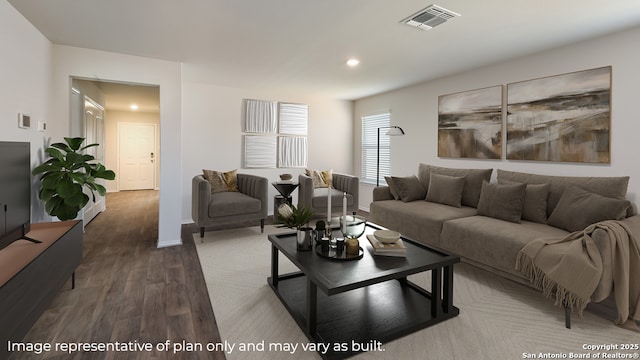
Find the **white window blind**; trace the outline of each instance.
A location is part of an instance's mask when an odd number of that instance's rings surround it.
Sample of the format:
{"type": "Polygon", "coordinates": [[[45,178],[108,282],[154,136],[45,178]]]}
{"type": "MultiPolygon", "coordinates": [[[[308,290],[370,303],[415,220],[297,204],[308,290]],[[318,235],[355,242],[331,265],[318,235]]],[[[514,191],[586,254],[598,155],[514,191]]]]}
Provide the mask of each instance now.
{"type": "Polygon", "coordinates": [[[384,180],[384,176],[390,176],[390,137],[385,135],[391,122],[391,113],[385,113],[367,116],[362,117],[362,146],[361,150],[362,158],[361,181],[367,183],[376,184],[377,164],[378,128],[385,128],[380,130],[380,167],[379,171],[380,177],[380,184],[386,184],[384,180]]]}

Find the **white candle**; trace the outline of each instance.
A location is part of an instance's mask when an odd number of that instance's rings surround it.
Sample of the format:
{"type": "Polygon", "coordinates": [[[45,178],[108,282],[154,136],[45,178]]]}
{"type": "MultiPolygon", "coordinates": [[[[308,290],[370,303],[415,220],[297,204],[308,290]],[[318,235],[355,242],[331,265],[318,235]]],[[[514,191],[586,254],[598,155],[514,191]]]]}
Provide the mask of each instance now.
{"type": "Polygon", "coordinates": [[[347,193],[345,192],[343,192],[343,203],[342,201],[343,209],[343,228],[342,230],[345,234],[347,225],[346,226],[347,216],[347,193]]]}
{"type": "Polygon", "coordinates": [[[345,216],[346,218],[347,212],[347,194],[345,191],[343,194],[343,203],[342,201],[343,209],[343,216],[345,216]]]}
{"type": "Polygon", "coordinates": [[[329,185],[328,188],[328,198],[327,202],[328,206],[327,213],[327,224],[330,225],[331,223],[331,185],[329,185]]]}

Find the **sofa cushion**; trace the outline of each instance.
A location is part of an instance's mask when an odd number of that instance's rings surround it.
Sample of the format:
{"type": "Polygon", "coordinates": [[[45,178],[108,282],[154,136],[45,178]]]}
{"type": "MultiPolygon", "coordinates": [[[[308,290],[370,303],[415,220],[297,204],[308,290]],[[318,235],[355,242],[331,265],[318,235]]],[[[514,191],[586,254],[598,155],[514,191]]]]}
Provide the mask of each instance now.
{"type": "Polygon", "coordinates": [[[519,224],[483,216],[473,216],[471,217],[449,220],[443,224],[440,246],[445,249],[477,262],[522,278],[521,274],[515,270],[516,259],[519,251],[527,243],[538,238],[554,238],[563,237],[570,233],[564,230],[543,224],[526,221],[523,221],[519,224]]]}
{"type": "Polygon", "coordinates": [[[261,202],[260,200],[239,192],[219,192],[212,194],[208,209],[208,216],[211,218],[237,215],[255,212],[259,212],[261,209],[261,202]]]}
{"type": "Polygon", "coordinates": [[[400,198],[404,202],[408,202],[418,200],[424,200],[426,195],[426,191],[417,177],[412,175],[408,177],[392,177],[392,180],[396,188],[396,190],[400,198]]]}
{"type": "Polygon", "coordinates": [[[584,229],[591,224],[605,220],[621,220],[625,218],[630,202],[625,200],[610,198],[586,191],[576,186],[570,186],[564,192],[553,212],[548,220],[548,224],[571,232],[580,231],[584,229]]]}
{"type": "MultiPolygon", "coordinates": [[[[522,219],[540,223],[546,223],[547,219],[547,201],[549,193],[550,184],[526,184],[526,187],[524,203],[522,211],[522,219]]],[[[519,182],[509,181],[510,180],[499,179],[499,184],[520,184],[519,182]]]]}
{"type": "Polygon", "coordinates": [[[426,201],[434,202],[457,207],[461,207],[461,201],[465,180],[465,176],[458,177],[438,174],[433,172],[430,176],[430,181],[426,197],[426,201]]]}
{"type": "Polygon", "coordinates": [[[404,235],[410,238],[429,244],[438,246],[443,223],[447,220],[475,215],[477,211],[475,208],[465,207],[458,208],[442,204],[425,201],[415,201],[406,203],[395,200],[373,201],[370,206],[370,221],[393,230],[399,231],[404,235]]]}
{"type": "Polygon", "coordinates": [[[429,182],[431,173],[453,176],[465,176],[465,182],[461,204],[465,206],[477,207],[480,196],[482,184],[482,180],[490,181],[491,176],[493,169],[462,169],[439,167],[420,163],[418,170],[418,177],[424,188],[428,191],[429,182]]]}
{"type": "Polygon", "coordinates": [[[525,197],[526,184],[493,184],[483,180],[482,190],[478,206],[478,214],[517,223],[521,223],[522,210],[525,197]]]}
{"type": "Polygon", "coordinates": [[[226,172],[212,170],[202,169],[204,177],[208,180],[211,185],[211,193],[226,192],[238,192],[237,181],[237,170],[233,170],[226,172]]]}
{"type": "Polygon", "coordinates": [[[400,196],[398,194],[397,188],[391,176],[385,176],[384,178],[387,185],[391,194],[395,200],[400,200],[400,196]]]}
{"type": "MultiPolygon", "coordinates": [[[[607,197],[619,199],[625,199],[629,177],[581,177],[556,176],[542,175],[508,171],[498,169],[497,172],[498,183],[501,179],[530,184],[550,184],[549,195],[547,205],[547,216],[550,216],[554,209],[557,205],[564,191],[568,186],[573,185],[578,186],[586,191],[594,193],[607,197]]],[[[630,207],[628,211],[627,216],[633,215],[633,207],[630,207]]]]}

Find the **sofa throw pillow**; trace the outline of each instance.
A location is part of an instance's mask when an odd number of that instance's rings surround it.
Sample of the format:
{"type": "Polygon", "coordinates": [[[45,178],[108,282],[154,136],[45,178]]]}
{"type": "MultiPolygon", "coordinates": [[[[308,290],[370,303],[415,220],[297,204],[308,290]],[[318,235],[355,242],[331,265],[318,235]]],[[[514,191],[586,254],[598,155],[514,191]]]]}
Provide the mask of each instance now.
{"type": "Polygon", "coordinates": [[[564,191],[557,205],[549,218],[547,223],[552,226],[564,229],[570,232],[581,231],[591,224],[606,220],[621,220],[625,218],[630,202],[626,200],[611,198],[594,193],[588,192],[577,186],[569,186],[564,191]]]}
{"type": "Polygon", "coordinates": [[[203,169],[203,173],[204,177],[208,180],[211,185],[211,193],[226,192],[238,192],[237,183],[237,170],[233,170],[226,172],[217,171],[213,170],[209,170],[203,169]]]}
{"type": "Polygon", "coordinates": [[[526,191],[526,184],[495,184],[483,181],[481,193],[478,205],[478,215],[482,215],[515,223],[521,223],[522,212],[526,191]]]}
{"type": "Polygon", "coordinates": [[[399,200],[400,198],[398,194],[397,188],[393,181],[392,177],[388,176],[385,176],[384,178],[389,188],[389,190],[392,196],[395,200],[399,200]]]}
{"type": "MultiPolygon", "coordinates": [[[[508,171],[497,169],[497,176],[498,180],[502,179],[530,184],[534,184],[550,183],[550,188],[547,203],[547,214],[549,217],[557,205],[565,189],[570,186],[577,186],[588,192],[595,193],[606,197],[624,200],[626,196],[629,179],[629,176],[619,177],[583,177],[561,176],[555,176],[526,173],[508,171]]],[[[630,205],[627,216],[635,215],[634,207],[630,205]]]]}
{"type": "Polygon", "coordinates": [[[426,198],[427,201],[434,202],[456,207],[461,207],[461,203],[465,180],[464,176],[457,177],[432,173],[430,176],[430,180],[426,198]]]}
{"type": "Polygon", "coordinates": [[[449,168],[441,167],[420,163],[418,169],[418,176],[425,190],[428,190],[430,174],[434,173],[451,176],[465,176],[465,184],[462,197],[462,205],[477,208],[483,181],[490,181],[491,175],[494,169],[467,169],[449,168]]]}
{"type": "Polygon", "coordinates": [[[426,192],[420,182],[416,176],[410,176],[408,177],[392,177],[392,180],[396,187],[400,200],[404,202],[408,202],[418,200],[422,200],[426,197],[426,192]]]}
{"type": "Polygon", "coordinates": [[[319,170],[311,169],[305,169],[305,174],[311,178],[313,183],[313,188],[325,188],[329,187],[332,183],[332,169],[323,171],[319,170]]]}
{"type": "MultiPolygon", "coordinates": [[[[522,211],[522,219],[534,222],[545,224],[547,220],[547,201],[550,189],[550,184],[547,183],[543,184],[526,184],[526,188],[523,208],[522,211]]],[[[498,184],[521,184],[520,182],[510,181],[511,180],[498,179],[498,184]]]]}

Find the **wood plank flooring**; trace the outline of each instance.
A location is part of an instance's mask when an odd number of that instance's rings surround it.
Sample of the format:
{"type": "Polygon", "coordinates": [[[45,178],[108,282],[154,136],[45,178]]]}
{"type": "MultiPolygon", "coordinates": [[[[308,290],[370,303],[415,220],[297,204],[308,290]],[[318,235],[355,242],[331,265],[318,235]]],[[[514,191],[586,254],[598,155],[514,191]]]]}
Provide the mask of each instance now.
{"type": "MultiPolygon", "coordinates": [[[[72,290],[70,280],[24,339],[23,343],[117,342],[159,343],[168,340],[175,342],[185,341],[202,344],[220,342],[220,337],[192,237],[197,230],[194,225],[182,227],[183,246],[157,249],[158,227],[158,191],[129,191],[107,194],[107,209],[86,226],[84,236],[83,261],[76,271],[76,288],[72,290]]],[[[151,352],[79,352],[71,355],[51,352],[40,355],[25,352],[12,354],[10,359],[225,359],[224,353],[192,352],[172,353],[155,351],[151,352]]]]}

